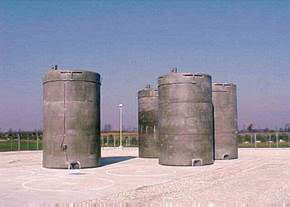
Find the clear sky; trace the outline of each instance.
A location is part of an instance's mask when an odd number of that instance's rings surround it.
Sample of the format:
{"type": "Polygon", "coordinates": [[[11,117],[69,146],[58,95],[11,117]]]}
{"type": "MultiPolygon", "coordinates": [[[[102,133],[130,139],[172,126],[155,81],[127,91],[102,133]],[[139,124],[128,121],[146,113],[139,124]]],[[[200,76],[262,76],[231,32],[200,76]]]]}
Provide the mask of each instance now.
{"type": "Polygon", "coordinates": [[[281,127],[290,122],[290,2],[286,0],[239,0],[216,1],[156,0],[106,0],[102,1],[76,0],[67,1],[55,0],[0,0],[0,129],[33,129],[42,127],[42,77],[50,66],[57,64],[62,68],[77,68],[99,72],[102,76],[102,125],[110,123],[116,128],[118,124],[118,103],[122,102],[125,106],[124,111],[124,122],[127,127],[137,127],[137,91],[149,83],[156,85],[157,77],[168,72],[171,66],[177,66],[181,72],[202,72],[211,74],[214,82],[235,82],[238,86],[238,107],[240,128],[253,122],[256,127],[281,127]]]}

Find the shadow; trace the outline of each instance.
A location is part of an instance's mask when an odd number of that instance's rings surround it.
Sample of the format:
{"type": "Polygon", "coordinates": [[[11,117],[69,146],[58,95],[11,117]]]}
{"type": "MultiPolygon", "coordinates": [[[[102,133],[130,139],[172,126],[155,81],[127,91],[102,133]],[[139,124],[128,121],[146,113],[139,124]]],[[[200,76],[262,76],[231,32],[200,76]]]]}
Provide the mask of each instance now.
{"type": "Polygon", "coordinates": [[[115,156],[113,157],[105,157],[101,158],[101,166],[104,166],[114,164],[120,162],[126,161],[131,159],[138,158],[134,156],[115,156]]]}

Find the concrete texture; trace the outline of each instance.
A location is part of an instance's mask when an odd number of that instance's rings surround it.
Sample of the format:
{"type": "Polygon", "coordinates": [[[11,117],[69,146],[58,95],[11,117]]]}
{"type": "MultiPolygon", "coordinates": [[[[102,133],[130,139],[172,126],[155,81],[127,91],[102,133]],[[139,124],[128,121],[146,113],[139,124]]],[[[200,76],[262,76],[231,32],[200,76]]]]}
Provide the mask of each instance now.
{"type": "Polygon", "coordinates": [[[209,207],[242,206],[253,207],[260,206],[285,207],[290,206],[290,149],[239,149],[240,158],[235,160],[217,160],[214,165],[210,165],[199,167],[178,167],[158,165],[158,159],[150,159],[136,158],[138,154],[138,148],[122,149],[103,149],[102,167],[81,170],[78,174],[69,174],[67,170],[41,168],[41,152],[8,152],[0,153],[0,207],[50,207],[55,206],[75,207],[80,206],[91,207],[100,206],[105,207],[114,206],[118,207],[133,206],[172,206],[209,207]]]}
{"type": "Polygon", "coordinates": [[[211,76],[204,74],[197,74],[172,72],[167,75],[160,77],[158,86],[159,100],[158,125],[158,136],[160,143],[160,154],[159,163],[165,165],[179,166],[204,165],[213,164],[213,124],[212,87],[211,76]]]}
{"type": "Polygon", "coordinates": [[[49,168],[68,168],[69,163],[79,161],[82,167],[95,167],[99,165],[100,151],[100,75],[96,73],[86,71],[50,70],[45,75],[43,83],[44,115],[43,152],[43,166],[49,168]]]}
{"type": "Polygon", "coordinates": [[[213,92],[212,93],[212,99],[214,107],[214,129],[215,133],[214,137],[215,137],[214,141],[215,145],[215,159],[221,160],[226,159],[234,159],[238,158],[238,145],[237,134],[238,130],[237,117],[237,90],[235,84],[226,84],[214,83],[212,87],[213,92]]]}
{"type": "Polygon", "coordinates": [[[144,158],[158,158],[160,153],[160,146],[157,134],[158,112],[158,90],[150,87],[150,85],[143,89],[138,92],[138,123],[139,145],[139,157],[144,158]]]}

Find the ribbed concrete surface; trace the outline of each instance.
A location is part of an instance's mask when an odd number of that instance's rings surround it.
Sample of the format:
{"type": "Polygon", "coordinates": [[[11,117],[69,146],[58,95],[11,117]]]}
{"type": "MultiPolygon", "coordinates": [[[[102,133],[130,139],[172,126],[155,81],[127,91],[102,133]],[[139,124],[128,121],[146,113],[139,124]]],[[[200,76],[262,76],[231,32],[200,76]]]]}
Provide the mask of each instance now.
{"type": "Polygon", "coordinates": [[[102,160],[103,166],[98,168],[81,170],[79,174],[68,174],[67,170],[45,169],[41,167],[41,152],[18,152],[0,153],[0,207],[33,206],[117,206],[204,206],[212,207],[217,206],[290,206],[290,150],[280,149],[239,149],[240,158],[236,160],[216,161],[214,165],[199,167],[180,167],[160,166],[157,159],[146,159],[136,158],[138,154],[137,148],[120,150],[116,149],[106,149],[102,151],[103,158],[102,160]]]}

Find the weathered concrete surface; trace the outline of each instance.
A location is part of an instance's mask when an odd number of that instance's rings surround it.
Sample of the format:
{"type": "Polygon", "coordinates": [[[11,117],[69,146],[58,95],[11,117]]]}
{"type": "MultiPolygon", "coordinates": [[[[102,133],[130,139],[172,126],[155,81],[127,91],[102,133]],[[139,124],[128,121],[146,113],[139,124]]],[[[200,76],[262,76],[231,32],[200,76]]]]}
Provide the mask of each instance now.
{"type": "Polygon", "coordinates": [[[213,126],[212,87],[211,76],[204,74],[197,74],[172,72],[167,75],[159,77],[159,97],[158,132],[158,137],[160,141],[160,154],[159,163],[166,165],[186,166],[197,165],[207,165],[213,163],[213,126]]]}
{"type": "Polygon", "coordinates": [[[67,168],[69,163],[75,161],[79,161],[82,167],[95,167],[99,165],[100,149],[100,75],[93,72],[84,71],[50,70],[45,75],[43,83],[44,115],[43,166],[47,168],[67,168]]]}
{"type": "Polygon", "coordinates": [[[218,160],[214,164],[200,167],[178,167],[158,165],[158,159],[147,159],[137,158],[138,152],[137,148],[123,149],[103,149],[102,167],[81,170],[79,175],[70,175],[67,170],[41,168],[41,152],[19,152],[0,153],[0,207],[22,207],[83,206],[100,206],[104,207],[115,206],[189,206],[193,207],[204,206],[208,207],[257,206],[269,206],[286,207],[290,205],[290,149],[239,149],[239,159],[226,161],[218,160]]]}
{"type": "Polygon", "coordinates": [[[160,146],[157,134],[158,112],[158,90],[152,88],[149,86],[144,89],[138,92],[138,123],[139,145],[139,157],[144,158],[158,158],[160,153],[160,146]]]}
{"type": "Polygon", "coordinates": [[[215,159],[221,160],[226,159],[234,159],[238,158],[238,146],[237,133],[238,129],[237,118],[237,94],[236,85],[232,84],[223,84],[215,83],[212,87],[213,92],[212,93],[213,96],[212,99],[214,107],[214,129],[215,133],[214,137],[215,137],[214,141],[215,145],[215,159]]]}

